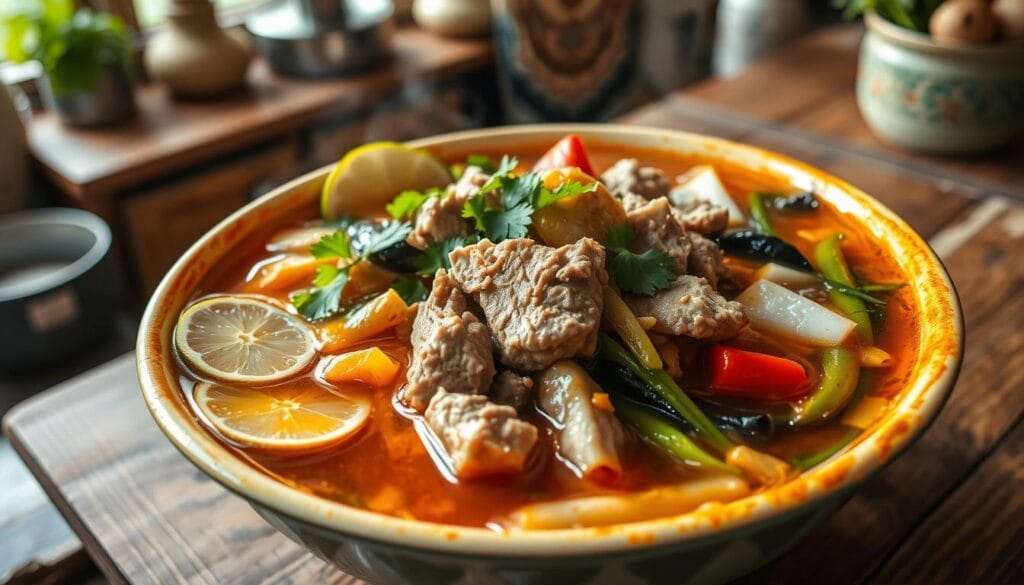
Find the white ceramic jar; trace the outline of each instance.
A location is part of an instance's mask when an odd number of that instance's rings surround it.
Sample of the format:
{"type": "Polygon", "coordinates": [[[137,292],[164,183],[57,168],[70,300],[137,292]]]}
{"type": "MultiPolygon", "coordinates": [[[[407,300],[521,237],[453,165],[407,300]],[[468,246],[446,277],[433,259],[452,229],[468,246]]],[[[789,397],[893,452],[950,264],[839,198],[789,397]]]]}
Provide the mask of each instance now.
{"type": "Polygon", "coordinates": [[[758,59],[808,30],[810,22],[807,0],[720,0],[717,12],[717,29],[712,63],[714,74],[724,76],[737,74],[758,59]]]}
{"type": "Polygon", "coordinates": [[[865,19],[868,29],[861,46],[857,87],[858,106],[867,124],[882,139],[911,148],[942,153],[973,153],[992,149],[1005,144],[1024,131],[1024,44],[1015,43],[951,46],[937,45],[926,35],[901,28],[869,12],[865,19]]]}

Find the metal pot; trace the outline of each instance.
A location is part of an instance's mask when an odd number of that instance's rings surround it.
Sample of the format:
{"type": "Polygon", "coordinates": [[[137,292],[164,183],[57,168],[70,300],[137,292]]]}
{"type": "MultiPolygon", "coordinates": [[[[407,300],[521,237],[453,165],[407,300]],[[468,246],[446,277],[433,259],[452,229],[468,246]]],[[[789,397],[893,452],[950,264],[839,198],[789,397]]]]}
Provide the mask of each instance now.
{"type": "Polygon", "coordinates": [[[58,95],[53,91],[48,76],[41,77],[38,83],[41,97],[46,108],[56,113],[64,123],[76,126],[97,126],[108,125],[128,119],[135,115],[136,110],[132,85],[125,69],[116,65],[107,67],[102,70],[96,87],[90,91],[77,91],[58,95]]]}
{"type": "Polygon", "coordinates": [[[81,210],[66,207],[25,211],[0,218],[0,371],[24,370],[43,364],[52,364],[61,359],[94,347],[111,333],[115,312],[121,297],[120,274],[111,252],[111,231],[99,217],[81,210]]]}

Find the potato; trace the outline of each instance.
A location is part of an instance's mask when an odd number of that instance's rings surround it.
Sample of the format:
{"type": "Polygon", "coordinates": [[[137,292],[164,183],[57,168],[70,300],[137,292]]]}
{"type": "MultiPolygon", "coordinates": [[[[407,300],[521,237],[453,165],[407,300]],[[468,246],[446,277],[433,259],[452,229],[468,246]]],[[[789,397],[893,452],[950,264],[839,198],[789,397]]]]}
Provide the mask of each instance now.
{"type": "Polygon", "coordinates": [[[999,27],[1002,35],[1005,39],[1014,40],[1024,40],[1024,0],[993,0],[991,7],[992,11],[999,23],[999,27]]]}
{"type": "Polygon", "coordinates": [[[929,31],[934,40],[940,43],[956,43],[961,42],[978,43],[990,41],[995,37],[997,30],[997,22],[987,2],[983,0],[951,0],[939,6],[932,15],[929,22],[929,31]]]}
{"type": "MultiPolygon", "coordinates": [[[[604,241],[609,229],[626,222],[626,214],[621,204],[611,194],[603,184],[598,183],[597,190],[564,199],[535,212],[533,216],[533,227],[539,239],[547,245],[560,246],[573,243],[584,237],[589,237],[599,241],[604,241]]],[[[574,181],[586,184],[597,182],[594,178],[573,167],[548,171],[543,178],[545,187],[552,190],[566,182],[574,181]]]]}

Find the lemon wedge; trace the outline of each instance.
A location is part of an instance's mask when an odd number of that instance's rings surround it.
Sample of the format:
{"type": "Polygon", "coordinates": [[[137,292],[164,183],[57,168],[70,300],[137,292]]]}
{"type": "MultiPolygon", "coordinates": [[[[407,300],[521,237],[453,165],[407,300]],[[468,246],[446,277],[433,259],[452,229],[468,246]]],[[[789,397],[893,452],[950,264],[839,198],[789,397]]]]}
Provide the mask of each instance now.
{"type": "Polygon", "coordinates": [[[368,399],[352,398],[337,395],[308,380],[304,383],[290,383],[281,387],[259,389],[234,387],[205,383],[198,383],[193,391],[196,404],[209,423],[224,436],[239,443],[263,449],[296,451],[319,449],[337,444],[354,435],[370,420],[371,406],[368,399]]]}
{"type": "Polygon", "coordinates": [[[348,152],[330,173],[323,184],[321,202],[321,211],[324,218],[330,220],[345,214],[380,210],[404,190],[422,191],[432,187],[445,187],[452,179],[446,166],[426,151],[412,149],[395,142],[376,142],[363,145],[348,152]]]}
{"type": "Polygon", "coordinates": [[[296,375],[305,369],[317,355],[316,338],[311,328],[301,319],[274,305],[254,297],[224,295],[204,299],[194,304],[183,312],[176,326],[175,341],[182,359],[195,371],[203,376],[227,382],[265,385],[296,375]]]}

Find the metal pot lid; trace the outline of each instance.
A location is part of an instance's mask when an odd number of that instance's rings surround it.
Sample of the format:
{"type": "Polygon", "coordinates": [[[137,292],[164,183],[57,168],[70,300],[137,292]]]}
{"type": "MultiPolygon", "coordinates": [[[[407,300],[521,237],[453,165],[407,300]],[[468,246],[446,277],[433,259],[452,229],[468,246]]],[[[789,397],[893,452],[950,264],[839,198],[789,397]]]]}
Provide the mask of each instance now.
{"type": "Polygon", "coordinates": [[[250,33],[256,36],[270,39],[285,40],[309,39],[324,34],[332,34],[341,31],[360,32],[380,26],[390,18],[394,9],[392,0],[283,0],[256,12],[247,19],[246,26],[250,33]]]}

